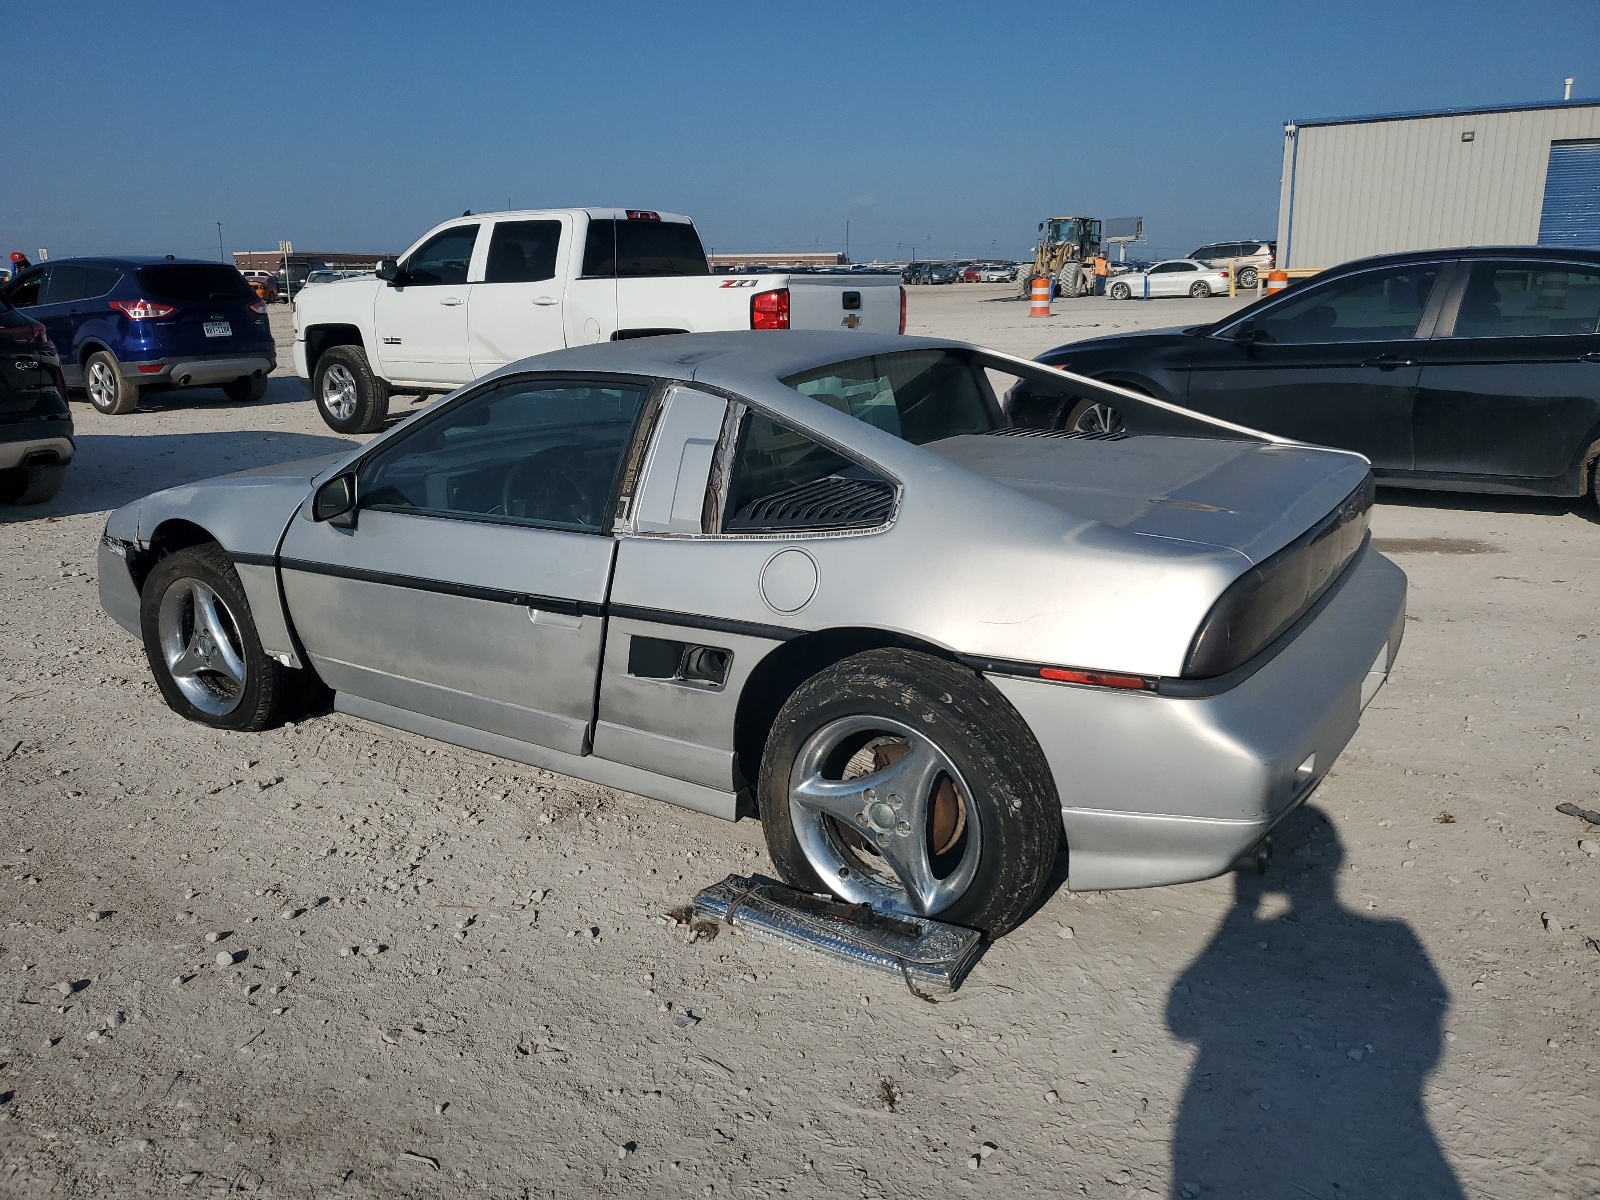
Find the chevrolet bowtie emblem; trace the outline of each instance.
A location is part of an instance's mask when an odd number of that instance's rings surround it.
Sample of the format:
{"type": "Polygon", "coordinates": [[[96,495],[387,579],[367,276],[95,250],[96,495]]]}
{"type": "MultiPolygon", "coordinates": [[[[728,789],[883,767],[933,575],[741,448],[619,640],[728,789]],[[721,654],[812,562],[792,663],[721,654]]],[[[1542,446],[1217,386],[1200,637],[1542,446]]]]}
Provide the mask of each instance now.
{"type": "Polygon", "coordinates": [[[842,322],[843,327],[850,329],[856,328],[860,323],[861,319],[859,315],[855,313],[849,313],[844,316],[842,322]]]}

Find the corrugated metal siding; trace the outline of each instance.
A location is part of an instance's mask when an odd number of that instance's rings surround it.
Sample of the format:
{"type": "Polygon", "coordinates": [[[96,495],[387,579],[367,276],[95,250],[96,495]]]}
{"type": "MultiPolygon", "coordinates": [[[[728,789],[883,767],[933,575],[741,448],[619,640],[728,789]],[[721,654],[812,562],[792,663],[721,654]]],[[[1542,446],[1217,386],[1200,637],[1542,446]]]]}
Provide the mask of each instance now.
{"type": "Polygon", "coordinates": [[[1371,254],[1478,244],[1533,244],[1537,239],[1551,142],[1600,138],[1600,106],[1454,115],[1302,127],[1286,138],[1278,236],[1281,263],[1289,267],[1326,267],[1371,254]],[[1470,130],[1475,137],[1468,143],[1460,138],[1470,130]]]}
{"type": "Polygon", "coordinates": [[[1568,246],[1600,247],[1600,141],[1554,143],[1550,149],[1538,239],[1541,244],[1568,246]]]}

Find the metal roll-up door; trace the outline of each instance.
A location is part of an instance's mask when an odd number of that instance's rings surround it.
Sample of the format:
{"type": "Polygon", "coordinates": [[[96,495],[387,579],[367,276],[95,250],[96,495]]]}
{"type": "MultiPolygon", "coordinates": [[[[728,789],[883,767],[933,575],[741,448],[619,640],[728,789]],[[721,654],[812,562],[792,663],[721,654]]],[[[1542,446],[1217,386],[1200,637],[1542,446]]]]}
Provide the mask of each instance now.
{"type": "Polygon", "coordinates": [[[1540,244],[1567,246],[1600,247],[1600,140],[1556,142],[1551,145],[1538,240],[1540,244]]]}

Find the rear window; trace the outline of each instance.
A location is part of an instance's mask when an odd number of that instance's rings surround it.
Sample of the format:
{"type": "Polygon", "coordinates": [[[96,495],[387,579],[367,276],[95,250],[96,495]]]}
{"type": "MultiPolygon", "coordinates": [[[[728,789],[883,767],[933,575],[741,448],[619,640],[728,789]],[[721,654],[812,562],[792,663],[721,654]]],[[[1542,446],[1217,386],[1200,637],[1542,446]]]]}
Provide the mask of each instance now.
{"type": "Polygon", "coordinates": [[[675,276],[707,276],[710,271],[703,247],[694,226],[686,222],[591,220],[586,240],[582,272],[584,276],[630,278],[675,276]]]}
{"type": "Polygon", "coordinates": [[[237,269],[223,265],[173,264],[138,268],[137,277],[141,292],[150,297],[169,301],[198,303],[213,300],[240,299],[255,299],[255,293],[237,269]]]}
{"type": "Polygon", "coordinates": [[[784,385],[909,442],[919,445],[959,435],[987,433],[999,426],[975,366],[963,355],[945,350],[917,350],[865,357],[784,378],[784,385]]]}

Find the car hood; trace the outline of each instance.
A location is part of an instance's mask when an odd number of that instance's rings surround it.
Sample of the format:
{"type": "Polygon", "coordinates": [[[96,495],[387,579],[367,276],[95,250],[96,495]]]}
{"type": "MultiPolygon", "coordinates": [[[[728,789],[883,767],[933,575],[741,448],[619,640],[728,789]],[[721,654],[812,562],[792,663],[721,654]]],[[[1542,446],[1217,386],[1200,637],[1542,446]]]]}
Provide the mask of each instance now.
{"type": "Polygon", "coordinates": [[[1138,348],[1142,345],[1171,345],[1174,341],[1192,335],[1190,331],[1198,327],[1184,326],[1126,332],[1085,339],[1054,348],[1038,356],[1037,361],[1051,366],[1067,360],[1080,353],[1108,349],[1125,351],[1138,348]]]}
{"type": "Polygon", "coordinates": [[[1288,544],[1341,502],[1363,482],[1371,467],[1361,455],[1312,447],[1247,441],[1131,434],[1111,438],[989,435],[958,436],[923,447],[950,462],[1072,516],[1134,534],[1234,550],[1254,565],[1288,544]]]}

